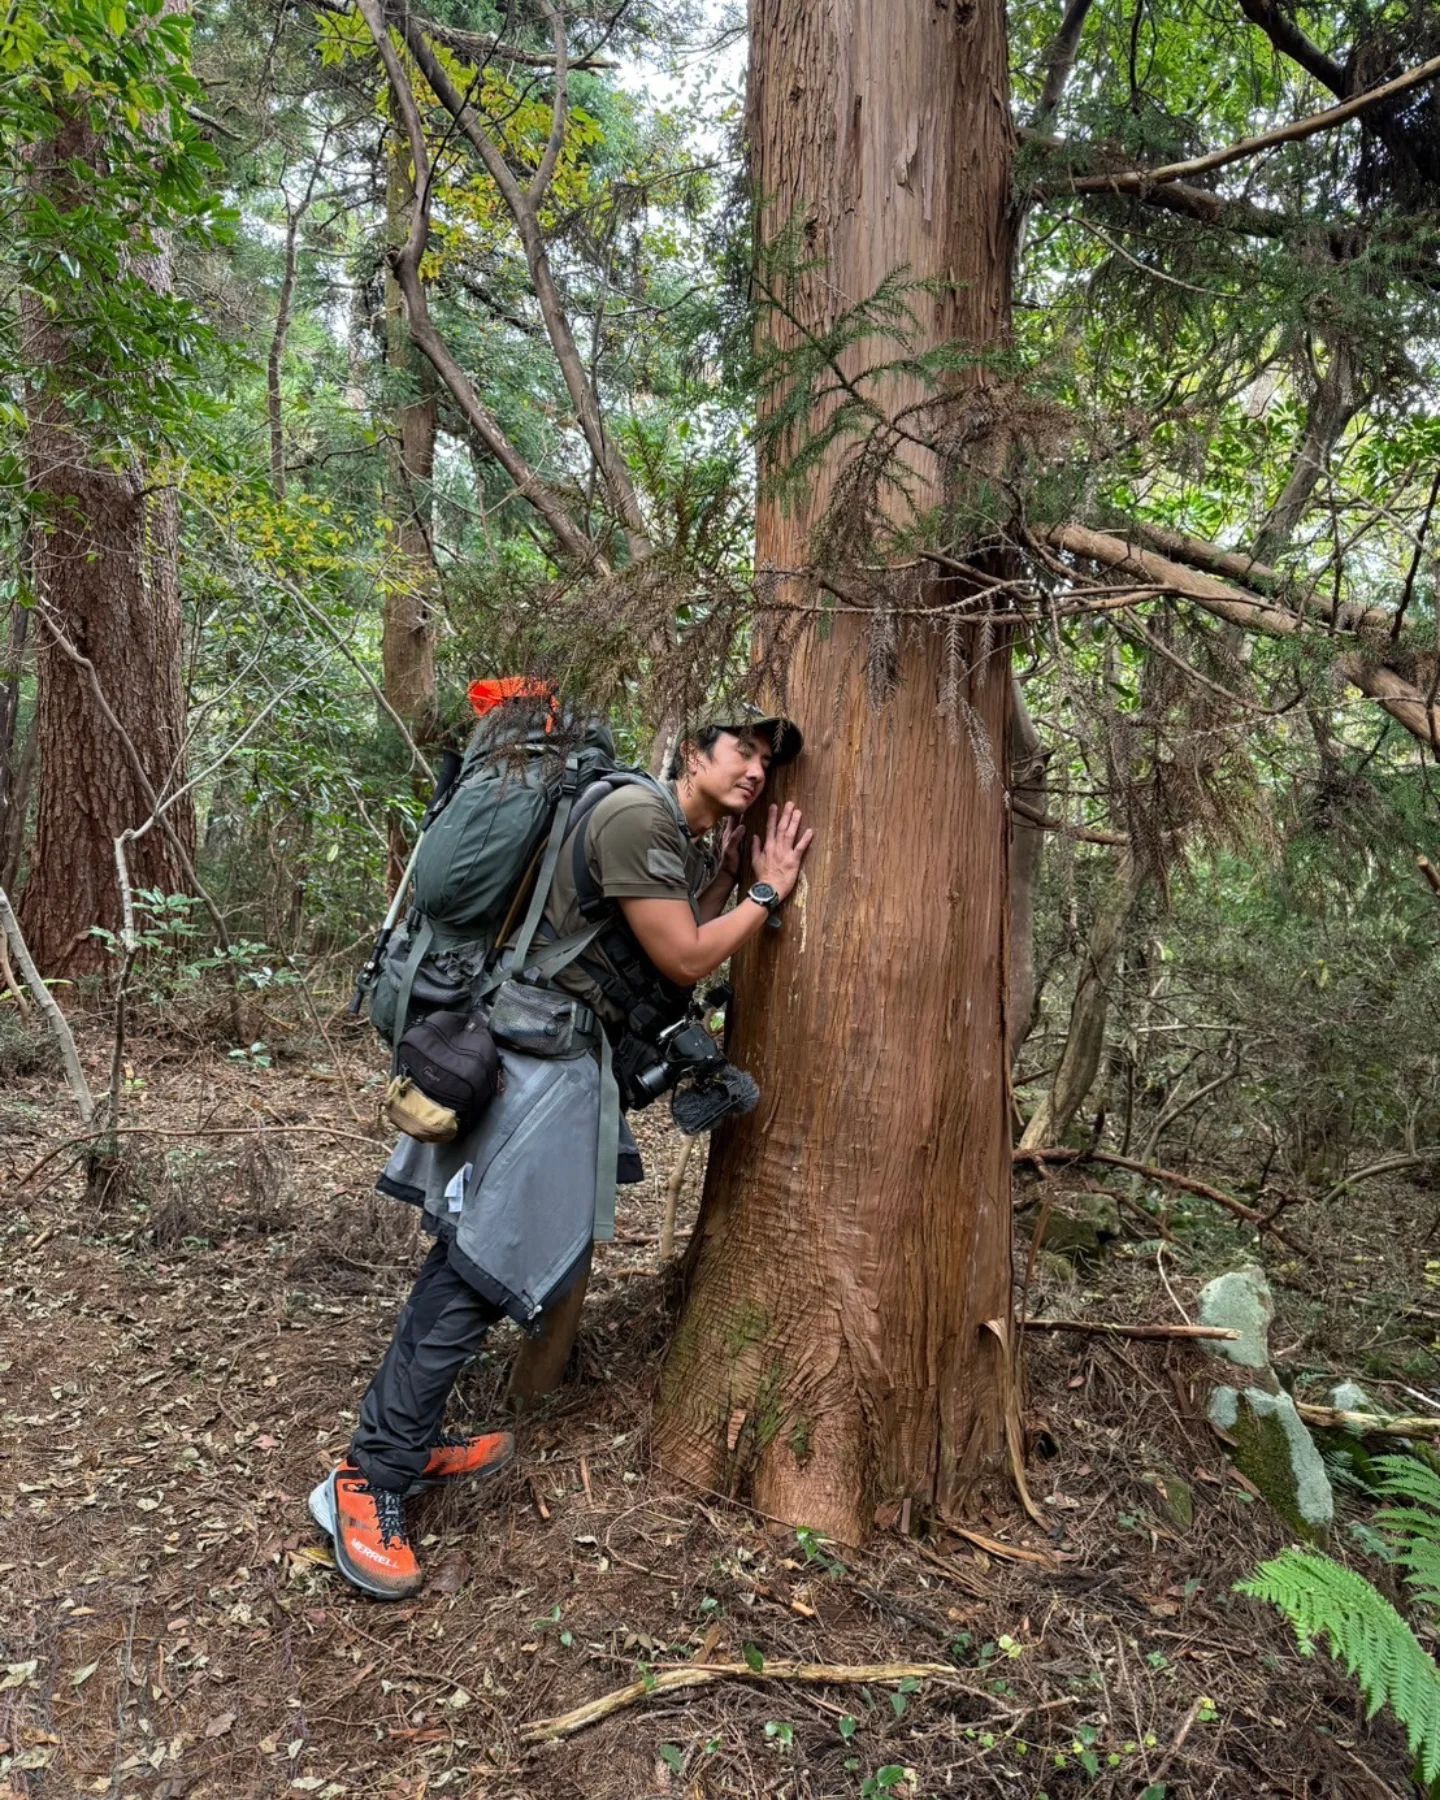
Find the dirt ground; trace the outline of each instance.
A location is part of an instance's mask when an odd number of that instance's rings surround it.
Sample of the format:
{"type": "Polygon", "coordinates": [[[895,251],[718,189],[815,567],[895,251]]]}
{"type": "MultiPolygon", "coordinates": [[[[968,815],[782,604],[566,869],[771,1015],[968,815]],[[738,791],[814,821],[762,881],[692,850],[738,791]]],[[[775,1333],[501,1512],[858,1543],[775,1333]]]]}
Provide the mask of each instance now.
{"type": "MultiPolygon", "coordinates": [[[[1205,1361],[1194,1346],[1027,1333],[1029,1481],[1047,1531],[1007,1503],[973,1523],[978,1536],[882,1532],[858,1554],[770,1524],[737,1504],[669,1484],[647,1460],[649,1402],[671,1318],[656,1253],[664,1184],[680,1143],[660,1120],[641,1122],[650,1178],[623,1196],[618,1242],[599,1254],[573,1381],[519,1430],[518,1464],[494,1486],[415,1502],[429,1584],[414,1604],[381,1607],[346,1588],[306,1513],[305,1495],[346,1444],[356,1407],[424,1248],[414,1214],[370,1192],[384,1149],[371,1131],[381,1060],[358,1032],[335,1051],[296,1028],[262,1067],[155,1023],[129,1048],[127,1122],[178,1134],[126,1136],[127,1165],[107,1195],[87,1190],[72,1105],[52,1072],[0,1073],[0,1519],[0,1797],[461,1796],[501,1800],[891,1796],[1376,1796],[1409,1793],[1405,1749],[1392,1723],[1365,1724],[1354,1689],[1327,1659],[1300,1660],[1281,1623],[1231,1588],[1286,1536],[1237,1476],[1204,1423],[1205,1361]],[[925,1678],[803,1682],[776,1672],[792,1663],[942,1665],[925,1678]],[[557,1741],[530,1741],[526,1728],[635,1683],[633,1703],[557,1741]],[[1194,1494],[1188,1526],[1164,1502],[1180,1477],[1194,1494]],[[741,1670],[670,1691],[666,1671],[741,1670]]],[[[1435,1197],[1400,1188],[1344,1203],[1341,1220],[1288,1219],[1331,1248],[1313,1264],[1268,1258],[1280,1308],[1273,1339],[1308,1383],[1352,1373],[1381,1393],[1434,1376],[1425,1248],[1435,1197]]],[[[1173,1320],[1204,1278],[1253,1254],[1255,1244],[1197,1200],[1166,1205],[1163,1265],[1142,1226],[1091,1273],[1042,1257],[1027,1307],[1054,1315],[1173,1320]]],[[[494,1424],[515,1337],[506,1327],[460,1386],[452,1424],[494,1424]]],[[[690,1171],[681,1228],[694,1216],[699,1170],[690,1171]]],[[[106,1045],[99,1026],[83,1042],[98,1071],[106,1045]]],[[[1029,1224],[1021,1213],[1016,1271],[1028,1262],[1029,1224]]]]}

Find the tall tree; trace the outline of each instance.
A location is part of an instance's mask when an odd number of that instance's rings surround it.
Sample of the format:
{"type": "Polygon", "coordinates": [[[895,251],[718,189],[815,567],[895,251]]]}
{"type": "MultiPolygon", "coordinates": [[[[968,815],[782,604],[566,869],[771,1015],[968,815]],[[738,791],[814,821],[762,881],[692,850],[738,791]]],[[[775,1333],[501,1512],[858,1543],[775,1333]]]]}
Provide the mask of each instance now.
{"type": "MultiPolygon", "coordinates": [[[[1010,1214],[1004,963],[1007,823],[1004,790],[1011,674],[1004,635],[922,617],[947,596],[932,583],[917,589],[919,618],[838,609],[796,643],[788,695],[809,729],[809,750],[782,793],[797,800],[818,835],[784,931],[744,955],[732,1053],[763,1085],[762,1107],[714,1144],[691,1292],[664,1374],[655,1446],[664,1466],[714,1488],[747,1488],[764,1511],[858,1542],[885,1501],[952,1509],[1002,1452],[1009,1381],[1010,1214]],[[958,656],[964,726],[949,730],[936,691],[958,656]],[[877,658],[888,700],[873,704],[877,658]]],[[[1011,281],[1010,126],[1004,7],[996,0],[960,8],[861,0],[757,0],[751,11],[750,139],[753,193],[762,197],[760,281],[778,290],[763,327],[782,348],[833,340],[848,308],[906,273],[916,347],[963,344],[959,393],[985,385],[984,351],[1007,342],[1011,281]],[[782,240],[804,261],[770,273],[782,240]]],[[[757,566],[787,571],[809,567],[848,474],[845,439],[833,437],[796,496],[762,498],[757,520],[757,566]]],[[[901,510],[943,501],[956,469],[917,445],[877,503],[901,510]]],[[[873,336],[838,349],[836,381],[800,428],[823,434],[838,388],[857,381],[874,354],[873,336]]],[[[882,385],[889,418],[919,418],[935,396],[905,375],[882,385]]],[[[784,581],[776,603],[806,609],[824,603],[813,581],[784,581]]],[[[798,448],[790,433],[771,444],[771,474],[798,448]]]]}
{"type": "MultiPolygon", "coordinates": [[[[118,928],[122,914],[114,842],[144,824],[182,780],[185,729],[174,485],[154,470],[144,445],[177,399],[187,309],[172,300],[170,224],[209,207],[198,177],[205,155],[183,122],[188,26],[174,0],[158,1],[133,24],[74,7],[31,40],[37,67],[20,235],[31,252],[19,299],[25,346],[26,477],[37,629],[39,774],[35,829],[21,916],[37,961],[48,975],[71,974],[97,966],[104,953],[91,928],[118,928]]],[[[128,874],[136,887],[184,889],[194,840],[194,808],[182,794],[132,847],[128,874]]],[[[10,22],[16,33],[35,22],[22,7],[10,22]]]]}

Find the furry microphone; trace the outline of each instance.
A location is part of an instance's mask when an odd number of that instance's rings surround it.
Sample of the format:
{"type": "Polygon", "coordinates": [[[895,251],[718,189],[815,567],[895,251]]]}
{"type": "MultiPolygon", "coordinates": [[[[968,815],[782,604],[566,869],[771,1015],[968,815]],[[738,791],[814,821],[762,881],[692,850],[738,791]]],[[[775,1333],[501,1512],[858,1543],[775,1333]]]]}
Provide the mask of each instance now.
{"type": "Polygon", "coordinates": [[[751,1112],[759,1102],[760,1092],[759,1084],[743,1071],[727,1063],[712,1077],[699,1084],[687,1083],[675,1089],[671,1096],[672,1119],[683,1134],[694,1135],[710,1131],[723,1117],[751,1112]]]}

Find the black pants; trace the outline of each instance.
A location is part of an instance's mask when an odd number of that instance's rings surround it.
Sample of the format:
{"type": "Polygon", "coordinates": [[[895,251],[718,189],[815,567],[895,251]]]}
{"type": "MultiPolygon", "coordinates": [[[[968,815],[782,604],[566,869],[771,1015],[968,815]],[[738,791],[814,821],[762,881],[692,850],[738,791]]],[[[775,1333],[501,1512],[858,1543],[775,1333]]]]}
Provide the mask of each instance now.
{"type": "Polygon", "coordinates": [[[477,1353],[490,1326],[503,1316],[502,1310],[484,1299],[449,1266],[444,1242],[436,1240],[401,1313],[390,1346],[364,1397],[349,1457],[375,1487],[403,1492],[422,1474],[430,1449],[439,1436],[450,1391],[463,1365],[477,1353]]]}

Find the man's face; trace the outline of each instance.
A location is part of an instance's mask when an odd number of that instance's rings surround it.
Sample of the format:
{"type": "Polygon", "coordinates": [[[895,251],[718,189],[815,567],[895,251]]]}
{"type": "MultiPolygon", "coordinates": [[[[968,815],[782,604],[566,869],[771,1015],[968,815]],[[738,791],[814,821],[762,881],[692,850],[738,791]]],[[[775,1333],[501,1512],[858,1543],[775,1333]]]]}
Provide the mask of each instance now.
{"type": "Polygon", "coordinates": [[[765,787],[773,753],[767,738],[747,733],[740,736],[723,731],[708,750],[695,753],[689,767],[696,791],[710,800],[724,812],[733,816],[744,814],[760,797],[765,787]]]}

